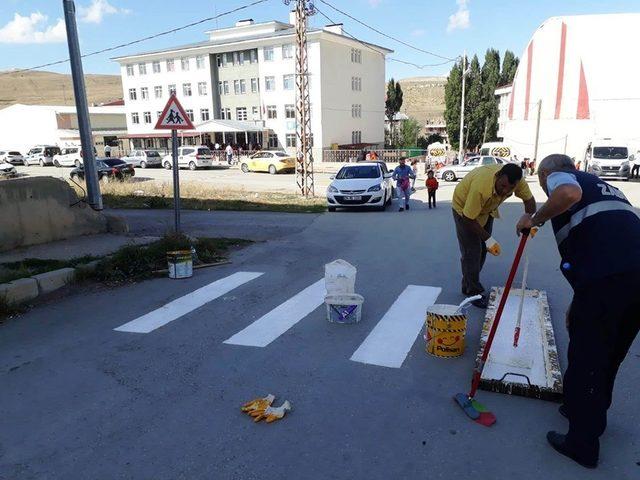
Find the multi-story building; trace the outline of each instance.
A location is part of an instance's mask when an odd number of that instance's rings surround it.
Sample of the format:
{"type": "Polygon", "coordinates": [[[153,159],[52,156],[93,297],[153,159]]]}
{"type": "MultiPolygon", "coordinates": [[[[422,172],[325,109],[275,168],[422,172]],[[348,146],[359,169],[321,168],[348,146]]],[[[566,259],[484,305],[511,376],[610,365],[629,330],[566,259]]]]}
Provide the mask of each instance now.
{"type": "MultiPolygon", "coordinates": [[[[120,63],[129,136],[133,144],[151,147],[167,147],[167,133],[154,130],[154,125],[171,92],[175,93],[196,127],[196,132],[183,132],[183,137],[193,142],[244,143],[266,147],[294,150],[296,145],[295,29],[293,25],[276,21],[261,23],[245,20],[232,27],[207,32],[209,39],[203,42],[156,51],[115,58],[120,63]]],[[[385,58],[392,50],[355,40],[343,34],[341,25],[332,25],[319,29],[308,29],[308,54],[312,133],[316,158],[321,158],[317,150],[337,144],[382,144],[384,140],[384,104],[385,58]]]]}

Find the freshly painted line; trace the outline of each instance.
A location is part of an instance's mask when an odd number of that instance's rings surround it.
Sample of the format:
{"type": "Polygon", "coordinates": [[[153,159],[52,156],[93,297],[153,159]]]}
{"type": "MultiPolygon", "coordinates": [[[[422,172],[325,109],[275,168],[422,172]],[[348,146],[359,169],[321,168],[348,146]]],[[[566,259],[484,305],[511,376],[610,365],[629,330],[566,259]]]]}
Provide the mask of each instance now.
{"type": "Polygon", "coordinates": [[[437,287],[409,285],[405,289],[352,356],[350,360],[368,364],[396,368],[400,368],[420,331],[425,323],[427,307],[433,305],[441,292],[441,288],[437,287]]]}
{"type": "Polygon", "coordinates": [[[122,332],[141,333],[148,333],[173,321],[240,286],[256,278],[260,277],[264,273],[256,272],[238,272],[226,277],[220,279],[172,301],[162,307],[140,317],[116,328],[114,330],[122,332]]]}
{"type": "Polygon", "coordinates": [[[223,342],[227,344],[258,347],[264,347],[268,345],[321,305],[326,294],[324,279],[321,279],[303,290],[294,296],[228,339],[223,342]]]}

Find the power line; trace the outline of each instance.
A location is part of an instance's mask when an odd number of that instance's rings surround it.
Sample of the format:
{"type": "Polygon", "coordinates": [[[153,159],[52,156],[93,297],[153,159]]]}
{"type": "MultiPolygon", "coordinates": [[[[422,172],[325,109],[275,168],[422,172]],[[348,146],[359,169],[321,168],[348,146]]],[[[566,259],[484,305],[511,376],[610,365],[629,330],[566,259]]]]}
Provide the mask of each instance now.
{"type": "Polygon", "coordinates": [[[415,46],[397,38],[383,32],[372,26],[367,24],[347,13],[339,9],[328,2],[324,0],[318,0],[322,3],[328,6],[334,10],[351,19],[357,22],[367,28],[385,37],[395,41],[408,47],[413,49],[448,61],[444,63],[448,63],[456,60],[460,57],[452,58],[446,57],[415,46]]]}
{"type": "MultiPolygon", "coordinates": [[[[112,51],[154,39],[208,22],[254,6],[270,0],[256,0],[250,3],[233,9],[214,16],[205,18],[188,24],[135,40],[88,53],[81,56],[83,58],[89,57],[112,51]]],[[[21,73],[57,65],[69,62],[69,58],[52,62],[28,68],[4,72],[0,72],[0,76],[21,73]]]]}

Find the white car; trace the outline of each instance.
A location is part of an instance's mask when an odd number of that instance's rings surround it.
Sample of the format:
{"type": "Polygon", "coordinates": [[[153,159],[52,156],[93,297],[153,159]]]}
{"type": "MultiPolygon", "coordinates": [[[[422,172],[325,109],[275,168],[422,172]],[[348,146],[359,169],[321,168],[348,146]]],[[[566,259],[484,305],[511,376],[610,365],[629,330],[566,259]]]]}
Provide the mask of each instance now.
{"type": "Polygon", "coordinates": [[[447,165],[438,169],[435,173],[435,178],[450,182],[453,182],[464,177],[468,173],[480,166],[500,164],[501,165],[507,163],[504,159],[492,156],[476,156],[478,157],[473,157],[460,165],[447,165]]]}
{"type": "MultiPolygon", "coordinates": [[[[207,168],[213,165],[211,150],[207,147],[197,146],[183,146],[178,148],[178,165],[180,168],[187,167],[191,170],[195,170],[198,168],[207,168]]],[[[165,169],[171,169],[173,164],[172,155],[168,154],[162,160],[162,164],[165,169]]]]}
{"type": "Polygon", "coordinates": [[[15,167],[11,164],[6,162],[1,162],[0,160],[0,178],[11,178],[16,176],[17,172],[15,167]]]}
{"type": "Polygon", "coordinates": [[[148,168],[146,167],[161,166],[162,164],[162,158],[158,152],[154,150],[132,150],[129,154],[120,158],[127,163],[135,167],[148,168]]]}
{"type": "Polygon", "coordinates": [[[29,151],[25,157],[24,162],[25,166],[38,164],[41,166],[49,165],[53,165],[53,157],[61,152],[60,148],[56,146],[46,145],[38,145],[29,150],[29,151]]]}
{"type": "Polygon", "coordinates": [[[361,162],[353,164],[344,165],[333,178],[327,192],[328,211],[333,212],[339,207],[375,207],[382,211],[391,203],[393,192],[392,175],[383,162],[361,162]]]}
{"type": "MultiPolygon", "coordinates": [[[[83,165],[83,155],[80,146],[73,146],[69,147],[62,147],[61,152],[53,157],[53,162],[54,166],[59,167],[75,167],[77,168],[83,165]]],[[[97,157],[97,151],[94,146],[94,156],[97,157]]]]}
{"type": "Polygon", "coordinates": [[[5,150],[0,150],[0,163],[3,162],[11,163],[13,165],[24,165],[24,158],[19,151],[5,150]]]}

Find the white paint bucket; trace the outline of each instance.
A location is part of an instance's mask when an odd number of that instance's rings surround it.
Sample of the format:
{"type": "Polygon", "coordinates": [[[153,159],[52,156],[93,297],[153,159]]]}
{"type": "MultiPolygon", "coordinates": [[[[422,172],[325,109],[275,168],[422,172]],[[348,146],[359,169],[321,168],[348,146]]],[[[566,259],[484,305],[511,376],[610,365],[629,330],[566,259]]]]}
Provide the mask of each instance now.
{"type": "Polygon", "coordinates": [[[167,252],[168,272],[169,278],[177,279],[190,278],[193,274],[193,258],[191,250],[181,250],[177,251],[167,252]]]}
{"type": "Polygon", "coordinates": [[[361,295],[355,294],[349,294],[345,295],[327,295],[325,298],[325,302],[327,314],[327,320],[332,323],[353,324],[360,322],[362,313],[362,306],[364,299],[361,295]]]}

